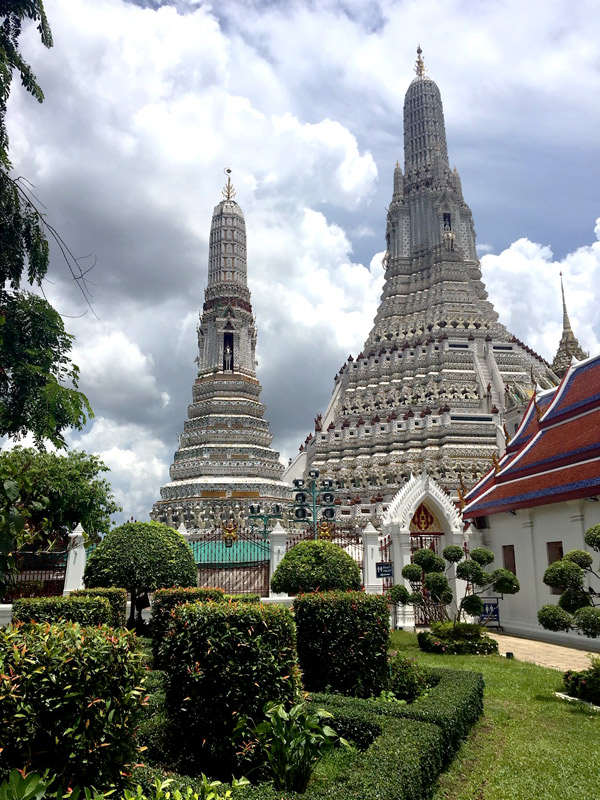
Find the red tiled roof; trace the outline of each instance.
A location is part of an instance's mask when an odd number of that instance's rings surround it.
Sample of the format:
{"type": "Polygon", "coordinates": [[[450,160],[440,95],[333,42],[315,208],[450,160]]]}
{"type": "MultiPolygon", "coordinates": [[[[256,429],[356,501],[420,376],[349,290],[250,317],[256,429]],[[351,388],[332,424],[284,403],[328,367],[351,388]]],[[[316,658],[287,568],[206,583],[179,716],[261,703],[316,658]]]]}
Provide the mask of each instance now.
{"type": "Polygon", "coordinates": [[[520,426],[498,466],[485,475],[467,495],[463,516],[469,518],[600,494],[600,355],[572,366],[566,374],[558,388],[537,395],[535,404],[533,398],[520,426]]]}

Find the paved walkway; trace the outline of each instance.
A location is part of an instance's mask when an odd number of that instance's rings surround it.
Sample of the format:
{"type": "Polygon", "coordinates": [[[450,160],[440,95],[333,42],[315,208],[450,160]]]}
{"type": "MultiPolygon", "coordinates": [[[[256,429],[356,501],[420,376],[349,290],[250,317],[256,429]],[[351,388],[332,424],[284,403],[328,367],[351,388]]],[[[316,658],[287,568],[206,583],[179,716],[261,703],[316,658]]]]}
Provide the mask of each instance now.
{"type": "Polygon", "coordinates": [[[521,660],[562,671],[569,669],[582,670],[589,667],[590,661],[586,651],[529,639],[522,638],[489,631],[490,635],[498,641],[500,654],[504,655],[508,652],[512,652],[515,658],[521,660]]]}

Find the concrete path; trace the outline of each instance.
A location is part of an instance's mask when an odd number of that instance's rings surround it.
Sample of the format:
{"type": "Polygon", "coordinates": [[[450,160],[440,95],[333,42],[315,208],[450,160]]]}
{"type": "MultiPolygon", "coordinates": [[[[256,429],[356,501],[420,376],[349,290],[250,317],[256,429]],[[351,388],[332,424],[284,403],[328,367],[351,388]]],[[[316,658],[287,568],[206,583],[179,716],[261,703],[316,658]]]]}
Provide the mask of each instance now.
{"type": "Polygon", "coordinates": [[[562,671],[570,669],[579,670],[587,669],[591,664],[587,653],[581,650],[534,640],[521,638],[490,631],[488,631],[489,635],[498,641],[500,654],[504,655],[508,652],[513,652],[515,659],[521,660],[562,671]]]}

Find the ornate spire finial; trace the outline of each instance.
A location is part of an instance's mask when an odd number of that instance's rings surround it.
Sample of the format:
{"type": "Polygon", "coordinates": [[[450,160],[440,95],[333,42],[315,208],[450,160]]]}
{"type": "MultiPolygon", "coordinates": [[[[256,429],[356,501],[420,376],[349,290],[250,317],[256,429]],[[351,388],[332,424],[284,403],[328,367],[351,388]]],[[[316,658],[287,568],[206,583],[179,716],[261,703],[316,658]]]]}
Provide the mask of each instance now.
{"type": "Polygon", "coordinates": [[[562,295],[563,313],[563,331],[572,331],[571,326],[567,311],[564,290],[562,271],[560,273],[561,291],[562,295]]]}
{"type": "Polygon", "coordinates": [[[230,177],[231,173],[231,169],[225,167],[224,172],[227,176],[227,183],[222,191],[223,197],[227,200],[232,200],[236,196],[236,192],[231,182],[231,178],[230,177]]]}
{"type": "Polygon", "coordinates": [[[417,58],[415,68],[415,73],[420,77],[424,76],[426,72],[426,68],[422,56],[422,50],[419,43],[417,50],[417,58]]]}

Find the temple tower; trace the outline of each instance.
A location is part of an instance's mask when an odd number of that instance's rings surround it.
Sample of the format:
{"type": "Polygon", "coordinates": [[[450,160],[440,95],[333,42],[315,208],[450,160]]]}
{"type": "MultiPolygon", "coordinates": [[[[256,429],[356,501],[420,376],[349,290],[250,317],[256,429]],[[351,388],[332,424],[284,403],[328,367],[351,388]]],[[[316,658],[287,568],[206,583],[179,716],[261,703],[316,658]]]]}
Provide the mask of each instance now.
{"type": "Polygon", "coordinates": [[[561,378],[563,377],[571,365],[574,357],[577,360],[583,360],[589,356],[581,347],[572,329],[567,310],[565,298],[563,280],[561,271],[560,275],[563,313],[563,329],[561,338],[558,349],[553,361],[552,366],[553,371],[561,378]]]}
{"type": "Polygon", "coordinates": [[[414,79],[407,90],[404,106],[404,172],[397,162],[393,176],[393,191],[386,222],[385,282],[374,324],[361,353],[348,359],[336,376],[331,402],[284,476],[289,481],[314,468],[346,489],[347,496],[340,514],[377,524],[390,502],[411,475],[426,473],[455,498],[490,468],[494,456],[510,435],[536,384],[547,389],[557,382],[546,361],[509,333],[499,321],[483,284],[475,243],[476,237],[471,210],[464,199],[459,173],[449,165],[442,101],[437,84],[428,76],[419,47],[414,79]],[[504,416],[510,409],[513,428],[507,431],[504,416]]]}
{"type": "Polygon", "coordinates": [[[260,499],[281,501],[289,497],[289,489],[281,480],[283,469],[277,452],[271,448],[272,439],[268,423],[264,418],[265,407],[260,401],[261,387],[256,375],[255,353],[257,332],[247,280],[246,235],[245,219],[240,207],[234,199],[235,193],[228,170],[228,177],[222,200],[214,209],[210,231],[208,282],[198,330],[198,374],[193,386],[193,397],[170,471],[171,481],[161,488],[161,500],[154,505],[151,517],[178,526],[183,522],[187,528],[203,527],[208,513],[215,504],[245,507],[251,502],[260,499]]]}

